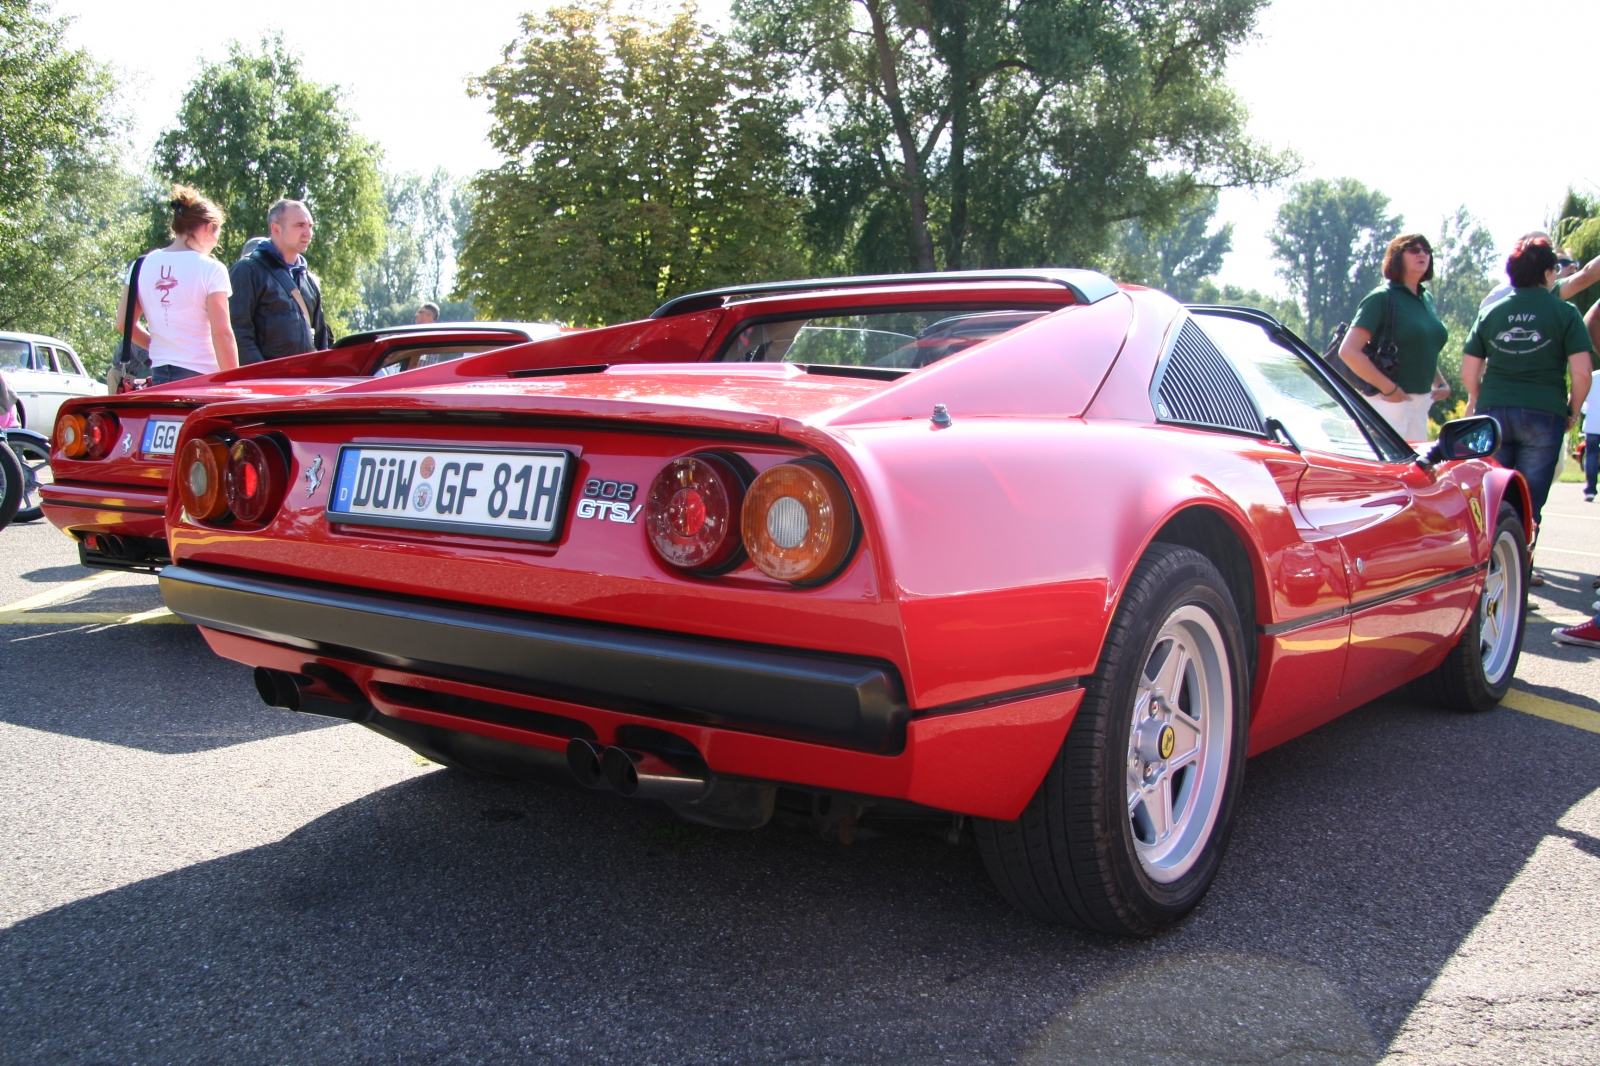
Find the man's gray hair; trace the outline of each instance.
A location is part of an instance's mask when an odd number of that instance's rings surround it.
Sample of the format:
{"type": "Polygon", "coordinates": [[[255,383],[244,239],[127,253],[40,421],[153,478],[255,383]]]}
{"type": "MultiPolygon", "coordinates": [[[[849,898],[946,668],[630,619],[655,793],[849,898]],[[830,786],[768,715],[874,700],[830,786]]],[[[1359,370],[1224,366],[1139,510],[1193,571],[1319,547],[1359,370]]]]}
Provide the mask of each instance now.
{"type": "Polygon", "coordinates": [[[268,210],[267,219],[269,226],[280,222],[287,210],[292,207],[298,207],[304,210],[309,214],[309,208],[301,201],[284,198],[275,202],[268,210]]]}

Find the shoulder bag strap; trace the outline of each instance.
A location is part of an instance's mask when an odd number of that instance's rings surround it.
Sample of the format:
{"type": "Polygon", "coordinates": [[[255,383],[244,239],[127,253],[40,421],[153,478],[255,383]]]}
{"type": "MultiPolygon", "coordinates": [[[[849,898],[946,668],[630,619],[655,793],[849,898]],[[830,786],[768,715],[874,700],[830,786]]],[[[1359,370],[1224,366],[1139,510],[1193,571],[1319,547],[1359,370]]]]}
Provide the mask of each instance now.
{"type": "Polygon", "coordinates": [[[117,355],[117,360],[125,364],[131,362],[132,350],[131,334],[135,318],[135,310],[138,298],[137,285],[142,265],[146,257],[141,255],[133,262],[130,274],[121,342],[117,355]]]}
{"type": "Polygon", "coordinates": [[[294,284],[292,274],[284,267],[279,267],[276,263],[267,262],[269,272],[296,304],[301,312],[312,338],[313,348],[315,344],[315,327],[306,303],[297,285],[294,284]]]}

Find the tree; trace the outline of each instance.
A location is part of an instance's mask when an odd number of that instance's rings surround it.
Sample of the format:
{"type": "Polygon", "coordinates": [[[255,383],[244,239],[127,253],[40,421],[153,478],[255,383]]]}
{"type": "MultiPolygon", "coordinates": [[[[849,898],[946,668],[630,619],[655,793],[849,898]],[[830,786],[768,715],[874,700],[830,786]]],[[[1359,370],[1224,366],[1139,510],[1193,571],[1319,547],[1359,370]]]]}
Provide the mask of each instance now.
{"type": "Polygon", "coordinates": [[[161,135],[155,147],[155,170],[162,179],[193,185],[218,202],[228,214],[221,254],[236,253],[248,237],[268,234],[266,214],[272,203],[283,197],[307,201],[316,222],[316,236],[307,257],[323,282],[324,297],[329,313],[342,315],[358,306],[357,274],[382,248],[385,219],[377,147],[354,131],[354,117],[340,106],[340,89],[311,82],[301,76],[300,60],[276,37],[263,41],[259,52],[250,53],[235,41],[223,63],[206,63],[182,99],[176,127],[161,135]]]}
{"type": "Polygon", "coordinates": [[[1360,301],[1381,279],[1382,256],[1386,245],[1404,224],[1401,217],[1388,215],[1389,198],[1355,180],[1347,178],[1331,181],[1319,179],[1294,185],[1277,214],[1275,227],[1269,234],[1275,256],[1282,264],[1277,273],[1303,303],[1309,340],[1319,348],[1330,339],[1338,322],[1351,320],[1360,301]]]}
{"type": "Polygon", "coordinates": [[[1235,285],[1217,286],[1212,279],[1207,278],[1201,281],[1197,287],[1192,302],[1204,304],[1217,304],[1250,308],[1266,312],[1294,333],[1304,338],[1306,334],[1303,311],[1294,300],[1275,297],[1235,285]]]}
{"type": "Polygon", "coordinates": [[[808,238],[824,263],[852,270],[922,270],[1086,262],[1103,252],[1114,224],[1134,218],[1164,228],[1206,188],[1272,182],[1293,168],[1293,160],[1267,151],[1244,135],[1245,111],[1221,80],[1229,51],[1251,35],[1262,0],[735,0],[734,15],[749,46],[786,56],[813,102],[806,121],[822,129],[806,153],[808,238]]]}
{"type": "Polygon", "coordinates": [[[1180,213],[1175,224],[1165,229],[1156,229],[1137,219],[1124,223],[1108,264],[1112,274],[1121,281],[1145,284],[1161,289],[1181,302],[1194,302],[1202,284],[1220,269],[1224,258],[1232,248],[1232,223],[1225,224],[1213,232],[1210,226],[1218,208],[1218,195],[1211,190],[1194,206],[1180,213]]]}
{"type": "Polygon", "coordinates": [[[688,290],[791,275],[801,269],[796,234],[797,203],[788,174],[787,109],[775,96],[772,65],[717,36],[687,8],[663,24],[614,12],[607,2],[523,16],[521,36],[505,51],[504,61],[473,82],[471,91],[489,98],[493,120],[491,141],[506,160],[471,183],[474,200],[460,255],[459,293],[493,316],[515,319],[557,318],[596,325],[646,315],[665,298],[688,290]]]}
{"type": "Polygon", "coordinates": [[[113,349],[113,319],[120,266],[130,256],[138,226],[127,211],[135,189],[121,168],[121,126],[111,76],[85,52],[65,47],[66,20],[51,20],[48,7],[25,0],[0,0],[0,327],[55,334],[73,343],[93,369],[103,368],[113,349]]]}
{"type": "Polygon", "coordinates": [[[441,167],[429,175],[384,173],[383,182],[387,222],[383,250],[361,273],[362,307],[349,317],[353,328],[366,329],[410,322],[424,300],[441,304],[441,320],[472,320],[473,308],[469,301],[451,301],[447,298],[454,284],[456,248],[464,218],[464,204],[455,181],[441,167]]]}
{"type": "Polygon", "coordinates": [[[1438,239],[1434,244],[1435,277],[1431,285],[1436,311],[1449,330],[1449,337],[1440,356],[1440,368],[1452,389],[1451,396],[1433,406],[1435,421],[1447,421],[1450,412],[1463,405],[1467,397],[1461,381],[1461,357],[1466,337],[1475,323],[1481,301],[1496,286],[1497,256],[1492,236],[1464,205],[1442,220],[1438,239]]]}

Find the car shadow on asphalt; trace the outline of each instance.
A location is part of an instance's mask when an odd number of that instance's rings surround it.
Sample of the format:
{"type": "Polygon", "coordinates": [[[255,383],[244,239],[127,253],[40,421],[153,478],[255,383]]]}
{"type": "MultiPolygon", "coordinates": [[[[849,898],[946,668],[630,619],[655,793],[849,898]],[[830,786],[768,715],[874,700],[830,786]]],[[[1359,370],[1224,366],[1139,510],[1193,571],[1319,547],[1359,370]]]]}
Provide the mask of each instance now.
{"type": "MultiPolygon", "coordinates": [[[[370,794],[276,842],[69,904],[0,931],[0,1061],[564,1062],[1148,1062],[1113,1044],[1143,1026],[1137,1011],[1110,1024],[1084,1016],[1105,1003],[1121,1011],[1180,992],[1225,1044],[1303,1025],[1293,1014],[1336,1019],[1333,1029],[1276,1062],[1373,1062],[1432,980],[1566,811],[1600,783],[1600,737],[1507,710],[1465,717],[1389,698],[1252,760],[1233,846],[1212,892],[1191,920],[1152,942],[1116,941],[1040,925],[1008,909],[988,883],[974,848],[904,834],[844,847],[792,826],[739,834],[684,827],[656,809],[552,785],[508,783],[442,770],[370,794]]],[[[1161,1021],[1168,1062],[1255,1061],[1212,1043],[1179,1057],[1191,1033],[1161,1021]]]]}
{"type": "MultiPolygon", "coordinates": [[[[17,624],[0,627],[0,675],[6,692],[0,702],[0,722],[162,754],[189,754],[326,727],[338,723],[306,715],[264,714],[248,667],[215,656],[194,627],[186,625],[36,626],[17,624]]],[[[87,610],[74,602],[68,610],[87,610]]]]}
{"type": "Polygon", "coordinates": [[[19,575],[22,580],[35,583],[57,584],[90,576],[97,572],[81,565],[72,565],[40,568],[19,575]]]}

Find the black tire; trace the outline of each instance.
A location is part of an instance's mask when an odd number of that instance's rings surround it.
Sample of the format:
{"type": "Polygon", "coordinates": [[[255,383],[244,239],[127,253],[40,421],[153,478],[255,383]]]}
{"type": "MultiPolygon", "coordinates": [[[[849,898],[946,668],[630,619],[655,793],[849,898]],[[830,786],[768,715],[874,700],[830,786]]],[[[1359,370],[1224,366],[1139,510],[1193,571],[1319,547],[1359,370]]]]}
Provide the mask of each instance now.
{"type": "Polygon", "coordinates": [[[1471,712],[1489,711],[1498,705],[1510,687],[1520,656],[1525,633],[1528,577],[1531,565],[1523,523],[1515,507],[1503,502],[1496,518],[1483,594],[1460,638],[1440,665],[1413,683],[1412,690],[1424,700],[1442,708],[1471,712]],[[1497,604],[1491,594],[1498,572],[1505,586],[1497,604]],[[1496,617],[1514,627],[1508,634],[1490,624],[1496,617]],[[1486,626],[1490,626],[1489,637],[1485,637],[1486,626]],[[1493,645],[1487,653],[1485,643],[1493,645]]]}
{"type": "Polygon", "coordinates": [[[9,447],[0,447],[0,530],[11,523],[23,498],[24,474],[21,464],[16,455],[9,447]]]}
{"type": "Polygon", "coordinates": [[[10,450],[15,453],[22,467],[22,492],[17,511],[12,520],[17,523],[37,521],[44,516],[38,490],[41,483],[47,483],[50,475],[49,450],[31,439],[12,438],[10,442],[10,450]],[[41,481],[41,473],[46,480],[41,481]]]}
{"type": "MultiPolygon", "coordinates": [[[[1041,920],[1114,935],[1152,936],[1180,920],[1198,904],[1216,875],[1232,829],[1247,749],[1250,680],[1242,628],[1225,580],[1207,557],[1185,547],[1156,542],[1136,567],[1110,625],[1098,667],[1086,683],[1083,702],[1057,758],[1021,817],[1011,822],[977,820],[975,832],[986,867],[1002,895],[1021,910],[1041,920]],[[1195,761],[1196,781],[1208,782],[1204,812],[1194,804],[1200,789],[1190,793],[1190,815],[1211,812],[1203,823],[1190,823],[1181,835],[1190,840],[1186,871],[1169,880],[1154,880],[1136,846],[1137,811],[1130,787],[1138,767],[1131,744],[1142,679],[1155,654],[1169,626],[1177,618],[1211,619],[1227,669],[1212,668],[1212,698],[1232,700],[1225,727],[1215,729],[1214,762],[1195,761]]],[[[1163,736],[1161,767],[1172,749],[1163,736]]],[[[1178,701],[1182,703],[1189,688],[1180,687],[1178,701]]]]}

